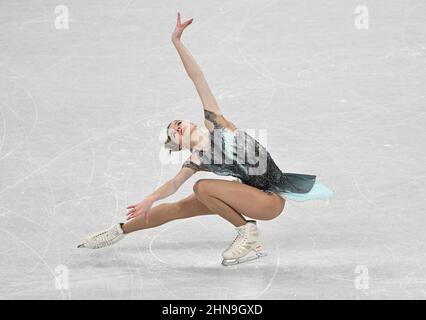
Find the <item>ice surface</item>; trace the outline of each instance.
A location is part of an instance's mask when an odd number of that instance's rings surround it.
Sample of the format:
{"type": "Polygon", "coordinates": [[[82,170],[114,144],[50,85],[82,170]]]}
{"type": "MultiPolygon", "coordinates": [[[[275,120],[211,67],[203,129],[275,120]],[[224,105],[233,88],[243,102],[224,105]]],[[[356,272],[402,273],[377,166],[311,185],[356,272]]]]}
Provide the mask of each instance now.
{"type": "MultiPolygon", "coordinates": [[[[426,295],[425,255],[426,155],[426,94],[426,3],[422,1],[383,0],[365,2],[369,10],[369,29],[355,29],[357,1],[165,1],[70,1],[71,20],[68,30],[55,30],[55,7],[63,3],[55,1],[0,1],[0,298],[71,299],[262,299],[337,298],[341,299],[406,298],[424,299],[426,295]],[[85,235],[124,220],[126,206],[140,200],[176,173],[181,164],[159,162],[163,129],[173,119],[188,119],[202,125],[202,104],[169,39],[179,10],[184,20],[194,17],[194,22],[181,38],[198,61],[225,115],[241,128],[268,129],[268,150],[283,171],[316,174],[321,182],[337,191],[335,197],[326,205],[287,203],[284,213],[275,220],[258,222],[268,256],[254,263],[226,268],[221,265],[221,253],[236,235],[231,225],[215,215],[170,222],[160,227],[135,233],[115,246],[96,251],[75,248],[85,235]]],[[[175,201],[191,193],[194,181],[210,173],[197,173],[174,195],[159,202],[175,201]]]]}

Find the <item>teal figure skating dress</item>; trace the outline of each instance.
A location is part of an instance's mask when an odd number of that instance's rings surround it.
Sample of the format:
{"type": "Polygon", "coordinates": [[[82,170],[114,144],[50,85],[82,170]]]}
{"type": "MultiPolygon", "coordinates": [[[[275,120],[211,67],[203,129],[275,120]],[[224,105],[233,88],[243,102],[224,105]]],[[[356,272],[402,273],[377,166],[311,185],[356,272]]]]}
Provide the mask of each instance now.
{"type": "Polygon", "coordinates": [[[210,144],[209,148],[202,150],[193,149],[191,156],[183,163],[182,167],[189,167],[196,171],[205,171],[212,172],[218,175],[236,177],[243,183],[257,188],[265,192],[272,192],[277,193],[286,199],[296,201],[319,200],[330,198],[335,192],[319,182],[318,182],[315,175],[283,172],[276,164],[269,153],[263,145],[245,131],[237,128],[233,131],[225,126],[222,116],[208,110],[204,110],[205,119],[209,121],[214,125],[214,129],[210,133],[210,144]]]}

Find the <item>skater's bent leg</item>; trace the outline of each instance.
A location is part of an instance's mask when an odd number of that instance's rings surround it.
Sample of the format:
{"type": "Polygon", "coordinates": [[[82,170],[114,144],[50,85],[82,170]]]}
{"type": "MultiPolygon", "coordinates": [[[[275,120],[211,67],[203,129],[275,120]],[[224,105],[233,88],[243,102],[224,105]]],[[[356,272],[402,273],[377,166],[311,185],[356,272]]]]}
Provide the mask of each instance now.
{"type": "Polygon", "coordinates": [[[174,203],[166,203],[160,204],[152,208],[150,212],[148,223],[147,224],[143,215],[137,217],[129,221],[122,226],[124,233],[128,233],[143,229],[152,228],[163,224],[173,220],[193,217],[201,215],[213,214],[213,212],[201,202],[197,198],[193,193],[187,197],[174,203]]]}
{"type": "Polygon", "coordinates": [[[284,210],[285,200],[275,193],[266,193],[261,190],[251,186],[244,184],[238,182],[220,179],[199,179],[194,186],[194,192],[201,202],[202,202],[213,211],[232,223],[237,227],[246,223],[244,215],[253,219],[266,220],[270,220],[278,216],[284,210]]]}
{"type": "Polygon", "coordinates": [[[201,202],[202,202],[213,211],[215,212],[235,226],[238,227],[246,224],[247,222],[243,215],[242,215],[228,204],[220,199],[213,196],[210,191],[210,186],[208,183],[204,183],[208,179],[200,179],[195,183],[193,188],[195,194],[201,202]]]}

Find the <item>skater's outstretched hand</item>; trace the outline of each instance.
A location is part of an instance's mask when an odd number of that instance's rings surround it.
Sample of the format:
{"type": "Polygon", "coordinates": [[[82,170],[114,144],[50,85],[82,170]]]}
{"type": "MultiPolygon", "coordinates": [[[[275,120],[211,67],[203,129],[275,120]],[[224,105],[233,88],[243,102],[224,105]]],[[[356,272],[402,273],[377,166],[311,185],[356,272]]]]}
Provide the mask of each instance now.
{"type": "Polygon", "coordinates": [[[177,18],[176,27],[172,35],[172,41],[176,40],[180,40],[182,34],[184,29],[192,23],[193,19],[193,18],[190,19],[183,23],[181,23],[181,17],[179,11],[177,14],[177,18]]]}
{"type": "Polygon", "coordinates": [[[145,217],[145,222],[148,223],[148,217],[151,210],[152,204],[153,206],[153,201],[148,198],[146,198],[140,202],[136,204],[130,205],[126,208],[130,210],[127,214],[127,220],[133,219],[134,218],[143,214],[145,217]]]}

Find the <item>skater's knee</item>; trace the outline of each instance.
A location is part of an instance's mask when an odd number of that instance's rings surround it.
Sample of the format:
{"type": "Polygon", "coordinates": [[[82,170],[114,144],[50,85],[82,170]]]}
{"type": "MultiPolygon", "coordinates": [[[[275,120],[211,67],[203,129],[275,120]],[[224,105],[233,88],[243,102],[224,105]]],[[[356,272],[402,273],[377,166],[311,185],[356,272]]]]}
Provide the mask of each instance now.
{"type": "Polygon", "coordinates": [[[265,214],[261,220],[272,220],[276,218],[284,212],[285,203],[285,199],[280,197],[278,202],[271,205],[272,206],[265,211],[269,213],[267,214],[265,214]]]}
{"type": "Polygon", "coordinates": [[[208,189],[208,187],[209,179],[199,179],[194,183],[193,188],[194,194],[199,195],[205,194],[208,189]]]}
{"type": "Polygon", "coordinates": [[[286,200],[282,197],[276,194],[273,195],[275,199],[272,200],[270,204],[271,204],[270,210],[272,218],[274,218],[280,215],[283,211],[285,206],[286,200]]]}
{"type": "Polygon", "coordinates": [[[265,215],[264,218],[263,216],[261,220],[267,221],[272,220],[276,218],[281,214],[279,213],[271,213],[273,214],[265,215]]]}
{"type": "Polygon", "coordinates": [[[286,200],[284,198],[280,197],[280,202],[276,211],[276,213],[275,217],[277,217],[283,213],[284,212],[286,200]]]}

